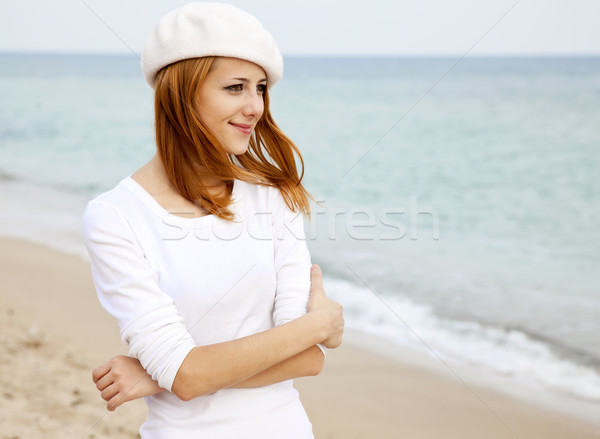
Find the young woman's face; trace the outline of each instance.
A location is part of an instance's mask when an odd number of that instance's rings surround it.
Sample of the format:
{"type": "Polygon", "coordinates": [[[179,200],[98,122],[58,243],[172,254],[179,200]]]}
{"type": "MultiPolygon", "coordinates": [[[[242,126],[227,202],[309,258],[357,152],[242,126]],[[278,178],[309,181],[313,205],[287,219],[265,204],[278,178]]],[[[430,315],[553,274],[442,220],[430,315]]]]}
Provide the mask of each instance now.
{"type": "Polygon", "coordinates": [[[200,118],[207,127],[217,138],[228,153],[235,155],[243,154],[247,150],[250,137],[264,110],[263,94],[267,86],[266,74],[262,68],[251,62],[234,58],[219,57],[215,59],[208,74],[200,87],[197,103],[197,107],[200,118]]]}

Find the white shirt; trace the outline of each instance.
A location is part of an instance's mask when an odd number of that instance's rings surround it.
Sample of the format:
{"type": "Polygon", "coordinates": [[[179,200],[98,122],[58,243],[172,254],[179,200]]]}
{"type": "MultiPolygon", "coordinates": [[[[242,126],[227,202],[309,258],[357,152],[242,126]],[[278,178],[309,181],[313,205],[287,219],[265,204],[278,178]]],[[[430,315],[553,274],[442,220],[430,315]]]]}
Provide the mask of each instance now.
{"type": "MultiPolygon", "coordinates": [[[[190,350],[196,346],[218,343],[257,333],[305,315],[310,285],[310,258],[304,238],[302,215],[288,209],[278,189],[235,180],[232,196],[235,220],[230,222],[211,215],[193,218],[182,212],[170,213],[129,176],[112,190],[101,195],[89,203],[83,217],[83,231],[90,258],[93,277],[101,304],[118,321],[123,341],[129,345],[129,351],[164,389],[170,390],[179,367],[190,350]]],[[[290,380],[263,387],[250,389],[226,389],[185,402],[167,391],[145,399],[149,409],[147,421],[140,428],[141,438],[212,438],[308,439],[313,437],[311,425],[290,380]]]]}

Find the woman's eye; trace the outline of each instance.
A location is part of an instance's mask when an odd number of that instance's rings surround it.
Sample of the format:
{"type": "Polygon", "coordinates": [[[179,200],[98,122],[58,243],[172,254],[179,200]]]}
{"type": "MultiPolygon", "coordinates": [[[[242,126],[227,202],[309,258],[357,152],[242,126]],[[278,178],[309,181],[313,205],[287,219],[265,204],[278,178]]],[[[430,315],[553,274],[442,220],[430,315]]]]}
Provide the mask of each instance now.
{"type": "Polygon", "coordinates": [[[238,92],[243,90],[243,84],[237,84],[233,85],[226,87],[227,90],[231,91],[238,92]]]}
{"type": "MultiPolygon", "coordinates": [[[[225,87],[226,90],[233,92],[242,92],[244,89],[244,84],[236,84],[229,86],[225,87]]],[[[257,85],[256,89],[259,94],[263,94],[266,90],[267,88],[266,84],[261,84],[257,85]]]]}

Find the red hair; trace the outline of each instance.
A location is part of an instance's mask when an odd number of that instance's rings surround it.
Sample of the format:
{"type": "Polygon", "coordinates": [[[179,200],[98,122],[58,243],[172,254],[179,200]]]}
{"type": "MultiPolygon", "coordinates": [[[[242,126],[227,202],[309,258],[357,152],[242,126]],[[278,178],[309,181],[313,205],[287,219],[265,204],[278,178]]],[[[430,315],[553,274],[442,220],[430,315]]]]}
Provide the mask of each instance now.
{"type": "Polygon", "coordinates": [[[256,126],[245,153],[235,156],[226,153],[221,144],[200,119],[195,107],[195,98],[216,57],[203,57],[184,60],[166,66],[157,73],[155,89],[155,124],[157,148],[168,177],[182,196],[221,218],[233,221],[233,214],[229,209],[234,179],[275,187],[279,189],[288,207],[294,211],[303,211],[308,215],[310,195],[301,183],[304,172],[304,163],[297,147],[279,128],[270,113],[268,90],[263,93],[264,111],[256,126]],[[227,189],[223,195],[211,195],[208,187],[203,182],[202,176],[215,177],[226,184],[227,189]],[[301,172],[299,176],[295,157],[299,159],[301,172]]]}

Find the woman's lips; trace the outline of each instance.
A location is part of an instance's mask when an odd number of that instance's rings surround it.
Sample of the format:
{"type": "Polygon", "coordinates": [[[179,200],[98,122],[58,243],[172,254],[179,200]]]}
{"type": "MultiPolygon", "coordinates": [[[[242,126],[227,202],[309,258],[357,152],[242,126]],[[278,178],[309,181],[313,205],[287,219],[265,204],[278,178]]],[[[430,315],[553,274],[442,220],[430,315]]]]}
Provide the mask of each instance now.
{"type": "Polygon", "coordinates": [[[229,122],[231,125],[240,131],[244,134],[248,135],[252,133],[252,124],[240,124],[229,122]]]}

